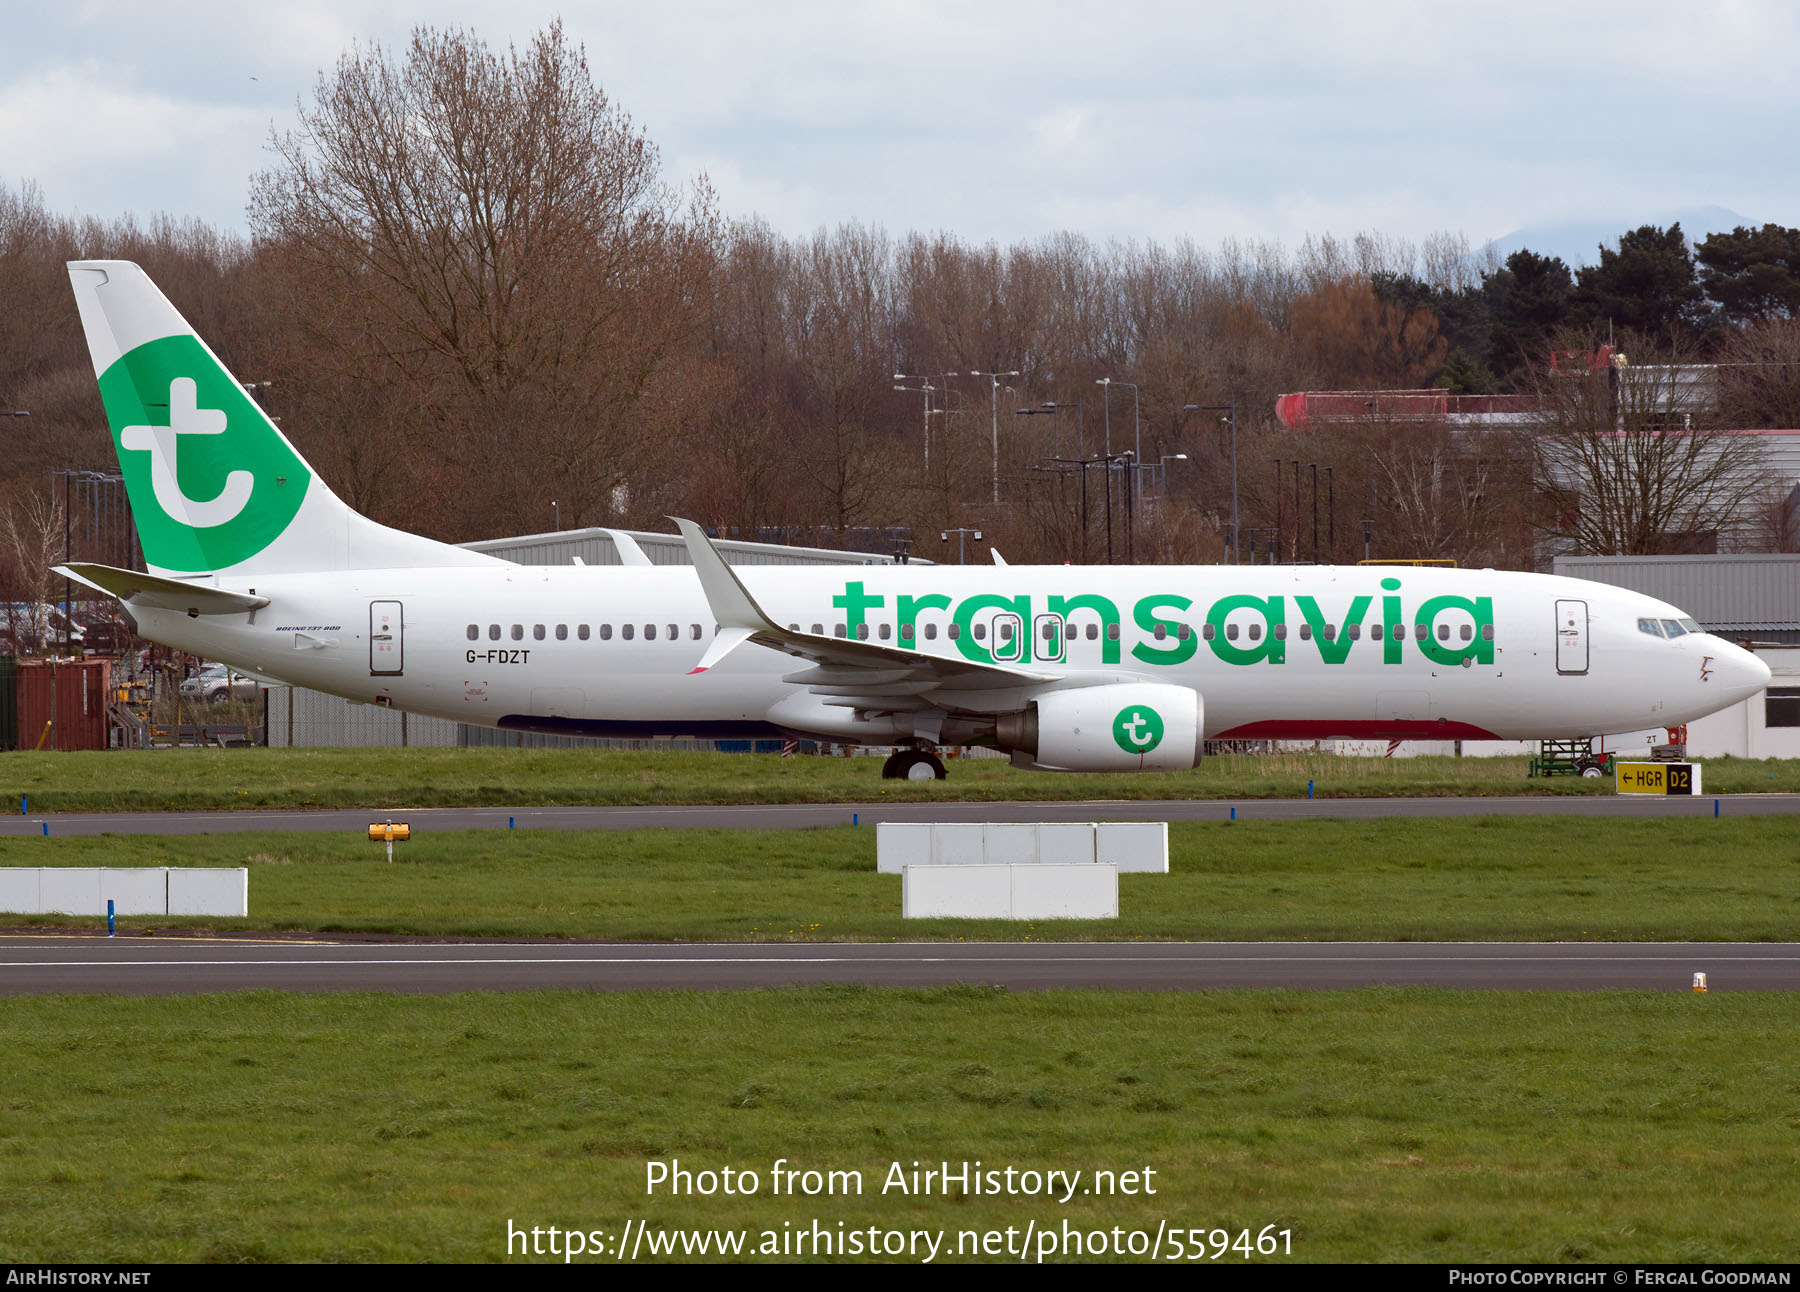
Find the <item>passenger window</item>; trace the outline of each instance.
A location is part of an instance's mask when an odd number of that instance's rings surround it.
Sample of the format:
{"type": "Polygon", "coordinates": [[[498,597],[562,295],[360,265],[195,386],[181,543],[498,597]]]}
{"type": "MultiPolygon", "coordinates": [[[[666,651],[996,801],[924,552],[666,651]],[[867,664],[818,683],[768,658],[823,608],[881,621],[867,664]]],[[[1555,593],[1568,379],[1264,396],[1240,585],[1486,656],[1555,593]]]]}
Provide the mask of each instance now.
{"type": "Polygon", "coordinates": [[[568,628],[566,624],[557,624],[555,631],[556,640],[567,640],[568,636],[568,628]]]}
{"type": "Polygon", "coordinates": [[[955,623],[951,623],[946,630],[948,639],[953,640],[959,640],[961,635],[961,626],[955,623]]]}
{"type": "Polygon", "coordinates": [[[1215,640],[1216,630],[1214,623],[1208,622],[1202,626],[1202,636],[1204,640],[1209,641],[1215,640]]]}
{"type": "Polygon", "coordinates": [[[1460,626],[1459,635],[1461,640],[1465,641],[1469,641],[1473,639],[1473,626],[1469,624],[1464,624],[1460,626]]]}
{"type": "Polygon", "coordinates": [[[937,625],[928,623],[925,627],[925,637],[929,640],[935,640],[937,636],[937,625]]]}
{"type": "Polygon", "coordinates": [[[1438,637],[1440,641],[1448,641],[1450,637],[1450,625],[1446,623],[1440,623],[1438,626],[1438,637]]]}
{"type": "Polygon", "coordinates": [[[1167,626],[1159,622],[1155,627],[1153,635],[1156,641],[1163,641],[1167,635],[1167,626]]]}
{"type": "Polygon", "coordinates": [[[1327,642],[1331,642],[1336,640],[1337,630],[1335,624],[1328,624],[1323,626],[1322,633],[1323,640],[1327,642]]]}
{"type": "Polygon", "coordinates": [[[1481,630],[1482,641],[1494,641],[1494,626],[1491,624],[1483,624],[1481,630]]]}
{"type": "Polygon", "coordinates": [[[545,624],[536,624],[533,628],[533,639],[540,641],[545,640],[546,634],[545,624]]]}
{"type": "Polygon", "coordinates": [[[1429,629],[1427,625],[1421,623],[1414,625],[1414,632],[1415,640],[1420,641],[1426,641],[1429,637],[1429,629]]]}
{"type": "Polygon", "coordinates": [[[667,639],[673,641],[678,641],[680,637],[679,625],[673,623],[667,624],[667,639]]]}
{"type": "Polygon", "coordinates": [[[513,640],[517,641],[523,639],[523,625],[514,623],[510,629],[510,635],[513,640]]]}
{"type": "Polygon", "coordinates": [[[798,623],[790,623],[789,630],[793,632],[799,632],[799,627],[798,623]]]}
{"type": "Polygon", "coordinates": [[[1000,638],[1003,642],[1010,643],[1013,639],[1015,632],[1015,626],[1010,620],[999,625],[1000,633],[1000,638]]]}
{"type": "Polygon", "coordinates": [[[644,640],[649,641],[657,640],[657,626],[653,623],[644,625],[643,634],[644,640]]]}
{"type": "Polygon", "coordinates": [[[1395,641],[1405,641],[1405,624],[1397,623],[1392,626],[1392,639],[1395,641]]]}
{"type": "Polygon", "coordinates": [[[1286,627],[1285,623],[1273,625],[1272,632],[1274,639],[1279,640],[1285,640],[1287,635],[1286,627]]]}
{"type": "Polygon", "coordinates": [[[913,624],[902,624],[900,635],[902,640],[910,642],[914,640],[916,630],[913,624]]]}
{"type": "Polygon", "coordinates": [[[1192,629],[1190,625],[1183,623],[1178,626],[1177,633],[1178,640],[1185,641],[1190,640],[1192,636],[1192,629]]]}
{"type": "Polygon", "coordinates": [[[500,640],[502,634],[502,630],[500,624],[490,624],[488,634],[490,640],[500,640]]]}
{"type": "Polygon", "coordinates": [[[870,634],[869,630],[869,626],[866,622],[857,625],[857,636],[858,640],[868,640],[870,634]]]}
{"type": "Polygon", "coordinates": [[[1348,636],[1351,641],[1357,641],[1361,639],[1362,631],[1362,626],[1358,623],[1348,625],[1348,636]]]}
{"type": "Polygon", "coordinates": [[[698,641],[702,639],[702,625],[695,623],[690,626],[690,636],[691,640],[698,641]]]}
{"type": "Polygon", "coordinates": [[[1383,639],[1384,633],[1384,628],[1382,624],[1378,622],[1371,625],[1369,635],[1371,641],[1383,639]]]}
{"type": "Polygon", "coordinates": [[[1055,624],[1047,620],[1041,625],[1041,635],[1044,641],[1054,641],[1056,634],[1055,624]]]}
{"type": "Polygon", "coordinates": [[[1110,622],[1107,626],[1107,640],[1116,642],[1120,640],[1121,633],[1119,624],[1110,622]]]}
{"type": "Polygon", "coordinates": [[[583,641],[589,640],[590,636],[590,626],[584,623],[578,626],[577,633],[579,639],[583,641]]]}
{"type": "Polygon", "coordinates": [[[1257,641],[1261,639],[1262,633],[1262,624],[1259,622],[1252,622],[1247,627],[1247,634],[1250,641],[1257,641]]]}
{"type": "Polygon", "coordinates": [[[467,639],[472,641],[479,640],[479,626],[475,624],[470,624],[467,628],[467,639]]]}
{"type": "Polygon", "coordinates": [[[1098,640],[1099,634],[1099,625],[1096,623],[1091,623],[1086,626],[1086,638],[1091,641],[1098,640]]]}
{"type": "Polygon", "coordinates": [[[847,638],[847,625],[841,623],[833,624],[834,635],[839,638],[847,638]]]}
{"type": "Polygon", "coordinates": [[[1310,623],[1304,623],[1299,626],[1299,636],[1302,641],[1306,641],[1311,640],[1312,632],[1310,623]]]}
{"type": "Polygon", "coordinates": [[[986,634],[986,625],[978,623],[974,627],[974,636],[977,641],[985,640],[986,634]]]}
{"type": "Polygon", "coordinates": [[[634,639],[634,625],[629,623],[621,624],[621,636],[622,640],[629,641],[634,639]]]}
{"type": "Polygon", "coordinates": [[[885,641],[890,639],[891,633],[891,627],[888,623],[883,623],[879,625],[878,634],[879,639],[885,641]]]}
{"type": "Polygon", "coordinates": [[[1226,626],[1226,636],[1229,641],[1237,641],[1239,634],[1238,625],[1229,623],[1226,626]]]}
{"type": "Polygon", "coordinates": [[[823,635],[823,625],[816,623],[811,626],[811,631],[813,635],[823,635]]]}

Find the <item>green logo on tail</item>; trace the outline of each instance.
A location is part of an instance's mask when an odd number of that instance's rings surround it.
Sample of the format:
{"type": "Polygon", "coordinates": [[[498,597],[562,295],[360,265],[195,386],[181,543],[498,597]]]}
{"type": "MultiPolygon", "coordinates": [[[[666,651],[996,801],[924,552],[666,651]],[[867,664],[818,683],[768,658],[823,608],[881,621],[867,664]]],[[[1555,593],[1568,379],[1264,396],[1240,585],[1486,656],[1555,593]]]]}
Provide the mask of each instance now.
{"type": "Polygon", "coordinates": [[[154,566],[188,573],[229,568],[260,553],[285,530],[298,511],[311,477],[307,467],[259,412],[244,391],[192,335],[153,340],[118,359],[98,381],[147,562],[154,566]]]}

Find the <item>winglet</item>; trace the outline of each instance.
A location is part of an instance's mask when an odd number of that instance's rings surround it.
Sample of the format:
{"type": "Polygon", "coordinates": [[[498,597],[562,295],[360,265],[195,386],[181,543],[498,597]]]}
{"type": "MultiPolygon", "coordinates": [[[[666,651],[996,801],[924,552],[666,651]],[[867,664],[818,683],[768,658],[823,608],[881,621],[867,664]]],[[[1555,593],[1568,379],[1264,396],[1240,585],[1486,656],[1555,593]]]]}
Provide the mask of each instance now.
{"type": "Polygon", "coordinates": [[[698,525],[689,520],[671,517],[682,534],[708,604],[720,631],[692,673],[702,672],[714,666],[739,645],[759,633],[781,634],[779,630],[762,610],[698,525]]]}
{"type": "Polygon", "coordinates": [[[616,529],[601,530],[613,541],[621,565],[647,567],[653,564],[643,551],[634,538],[624,531],[616,529]]]}

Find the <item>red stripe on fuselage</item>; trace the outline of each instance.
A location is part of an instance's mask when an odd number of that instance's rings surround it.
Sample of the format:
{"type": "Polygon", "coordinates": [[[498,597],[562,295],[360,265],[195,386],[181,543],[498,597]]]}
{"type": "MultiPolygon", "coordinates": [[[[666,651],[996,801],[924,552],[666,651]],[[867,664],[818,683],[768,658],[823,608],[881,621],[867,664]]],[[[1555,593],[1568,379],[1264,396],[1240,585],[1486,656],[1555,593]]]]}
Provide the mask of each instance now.
{"type": "Polygon", "coordinates": [[[1494,733],[1467,723],[1444,720],[1393,720],[1267,720],[1252,722],[1208,735],[1208,739],[1314,739],[1331,738],[1392,740],[1399,739],[1472,740],[1500,739],[1494,733]]]}

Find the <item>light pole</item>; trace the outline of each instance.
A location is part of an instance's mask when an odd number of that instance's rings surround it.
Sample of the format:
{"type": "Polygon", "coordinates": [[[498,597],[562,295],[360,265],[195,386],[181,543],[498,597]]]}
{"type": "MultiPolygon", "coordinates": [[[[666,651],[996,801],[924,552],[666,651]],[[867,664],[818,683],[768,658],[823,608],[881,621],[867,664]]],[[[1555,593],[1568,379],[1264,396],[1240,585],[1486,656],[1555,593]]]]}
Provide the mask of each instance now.
{"type": "Polygon", "coordinates": [[[1160,496],[1166,499],[1167,495],[1167,488],[1166,465],[1169,461],[1178,460],[1188,460],[1188,456],[1184,452],[1172,455],[1162,455],[1156,467],[1160,475],[1160,496]]]}
{"type": "Polygon", "coordinates": [[[999,501],[998,478],[998,438],[997,399],[1002,377],[1017,377],[1021,374],[1017,370],[1009,371],[981,372],[971,371],[969,375],[973,377],[987,377],[991,379],[993,470],[992,501],[997,505],[999,501]]]}
{"type": "MultiPolygon", "coordinates": [[[[1182,411],[1226,411],[1230,432],[1232,475],[1232,564],[1240,563],[1239,548],[1239,497],[1237,451],[1237,430],[1234,398],[1227,406],[1185,405],[1182,411]]],[[[1279,507],[1279,479],[1277,489],[1279,507]]]]}
{"type": "MultiPolygon", "coordinates": [[[[1136,383],[1110,378],[1097,379],[1096,384],[1104,385],[1103,404],[1112,384],[1128,385],[1133,391],[1134,401],[1134,446],[1133,450],[1136,461],[1133,474],[1134,488],[1135,493],[1142,464],[1141,441],[1141,419],[1139,415],[1139,390],[1136,383]]],[[[1110,453],[1109,441],[1105,450],[1110,453]]],[[[1108,442],[1110,438],[1108,421],[1108,442]]]]}
{"type": "Polygon", "coordinates": [[[941,531],[940,537],[941,541],[947,543],[950,533],[956,533],[959,538],[959,565],[964,563],[964,546],[965,536],[972,536],[978,542],[982,541],[982,531],[977,528],[970,528],[958,527],[941,531]]]}
{"type": "MultiPolygon", "coordinates": [[[[1275,532],[1276,536],[1275,549],[1279,548],[1282,531],[1282,490],[1281,461],[1278,457],[1271,459],[1275,467],[1276,477],[1274,494],[1277,505],[1277,511],[1275,532]]],[[[1277,563],[1272,559],[1271,564],[1277,563]]]]}
{"type": "Polygon", "coordinates": [[[929,469],[930,418],[931,412],[931,393],[935,390],[926,376],[894,373],[895,382],[917,380],[926,383],[919,387],[915,387],[895,384],[893,390],[912,393],[922,393],[924,397],[923,432],[925,469],[929,469]]]}
{"type": "Polygon", "coordinates": [[[1046,401],[1038,408],[1024,408],[1015,410],[1015,414],[1023,416],[1054,415],[1057,419],[1054,424],[1054,454],[1060,458],[1060,412],[1069,408],[1078,412],[1078,451],[1085,451],[1084,420],[1083,404],[1079,402],[1069,403],[1058,403],[1054,401],[1046,401]]]}
{"type": "Polygon", "coordinates": [[[559,501],[554,499],[550,501],[553,509],[553,524],[555,532],[560,532],[560,506],[559,501]]]}

